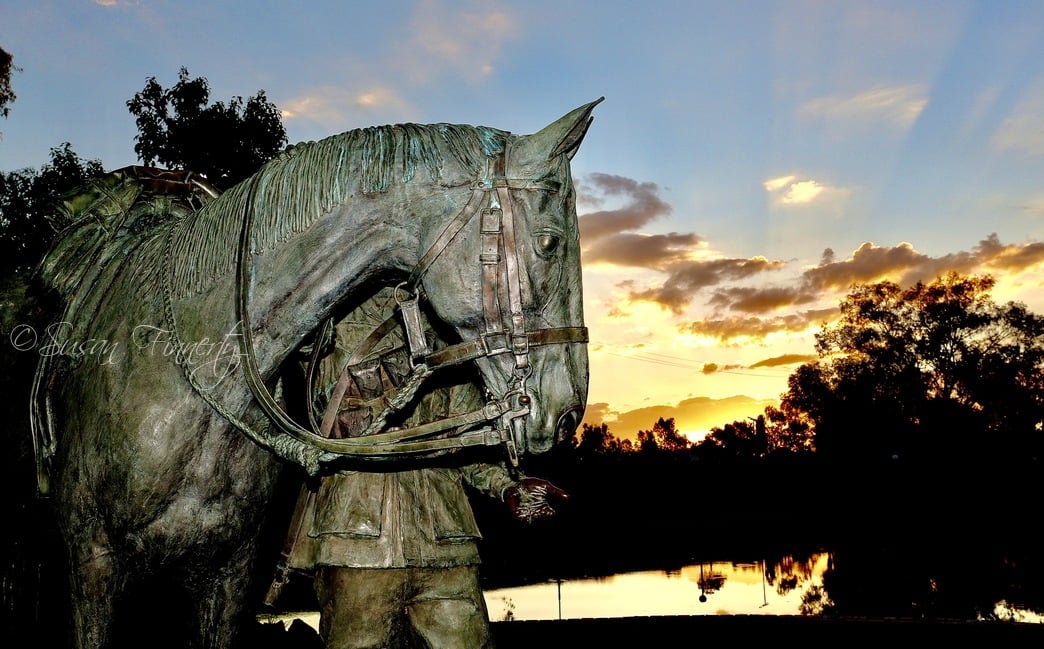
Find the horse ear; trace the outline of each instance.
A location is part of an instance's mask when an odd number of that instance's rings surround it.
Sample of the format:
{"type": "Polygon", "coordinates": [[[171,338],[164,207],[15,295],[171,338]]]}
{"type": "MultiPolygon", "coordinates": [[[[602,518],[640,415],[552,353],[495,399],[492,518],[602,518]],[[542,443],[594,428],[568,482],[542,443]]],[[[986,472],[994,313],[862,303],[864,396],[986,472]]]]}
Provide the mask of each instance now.
{"type": "Polygon", "coordinates": [[[513,157],[525,164],[540,163],[565,153],[570,159],[575,155],[593,119],[591,114],[595,106],[604,100],[604,96],[594,101],[575,109],[544,128],[537,133],[522,138],[516,142],[513,157]]]}

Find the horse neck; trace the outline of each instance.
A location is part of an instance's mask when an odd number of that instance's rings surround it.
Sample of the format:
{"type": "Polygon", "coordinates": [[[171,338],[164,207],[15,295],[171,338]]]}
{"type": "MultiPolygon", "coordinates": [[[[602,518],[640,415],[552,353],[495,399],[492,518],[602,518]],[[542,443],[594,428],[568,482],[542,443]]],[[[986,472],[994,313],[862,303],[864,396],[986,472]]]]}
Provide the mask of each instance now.
{"type": "Polygon", "coordinates": [[[249,293],[248,316],[253,331],[255,352],[261,367],[274,367],[333,311],[341,301],[372,282],[405,274],[417,258],[418,236],[415,228],[403,226],[380,199],[364,199],[338,207],[319,219],[315,225],[255,259],[249,293]]]}

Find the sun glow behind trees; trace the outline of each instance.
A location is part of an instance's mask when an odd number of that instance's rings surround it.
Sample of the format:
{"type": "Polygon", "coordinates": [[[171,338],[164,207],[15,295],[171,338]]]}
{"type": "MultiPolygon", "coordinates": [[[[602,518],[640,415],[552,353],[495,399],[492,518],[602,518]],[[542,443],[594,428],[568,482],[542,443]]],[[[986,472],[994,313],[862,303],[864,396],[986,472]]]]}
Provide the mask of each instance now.
{"type": "Polygon", "coordinates": [[[731,372],[750,380],[762,368],[794,367],[778,405],[772,402],[711,424],[709,435],[694,434],[687,424],[663,412],[682,413],[685,406],[708,405],[695,398],[670,406],[648,406],[626,414],[646,416],[645,422],[633,422],[597,403],[589,412],[583,429],[587,432],[596,417],[603,423],[615,415],[616,421],[601,425],[603,437],[634,441],[637,449],[659,439],[661,449],[677,446],[661,433],[684,431],[691,440],[725,444],[767,435],[761,453],[779,449],[822,451],[836,458],[904,457],[926,461],[931,457],[964,458],[984,444],[997,447],[997,457],[1035,456],[1043,447],[1040,430],[1044,425],[1044,401],[1038,396],[1044,380],[1044,320],[1019,302],[998,303],[990,294],[997,282],[990,276],[971,276],[952,273],[905,288],[891,281],[857,285],[840,303],[840,317],[815,333],[816,356],[783,355],[740,369],[700,363],[638,348],[628,354],[627,359],[707,375],[731,372]],[[629,435],[633,423],[638,423],[636,438],[629,435]]]}

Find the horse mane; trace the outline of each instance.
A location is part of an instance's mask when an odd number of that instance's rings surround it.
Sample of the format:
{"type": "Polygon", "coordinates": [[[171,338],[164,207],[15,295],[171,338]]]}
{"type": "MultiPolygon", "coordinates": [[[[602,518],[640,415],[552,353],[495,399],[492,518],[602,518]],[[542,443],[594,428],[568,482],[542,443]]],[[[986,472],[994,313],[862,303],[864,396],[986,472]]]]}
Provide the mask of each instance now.
{"type": "Polygon", "coordinates": [[[399,124],[356,129],[315,141],[291,146],[256,172],[198,211],[172,224],[170,257],[166,263],[175,265],[170,288],[173,297],[180,298],[201,292],[235,268],[240,230],[247,210],[252,210],[252,250],[258,254],[304,230],[322,215],[348,200],[355,190],[370,194],[385,193],[392,182],[410,183],[419,167],[425,168],[432,179],[438,181],[446,162],[444,151],[466,174],[477,178],[487,159],[503,151],[510,133],[488,127],[438,123],[434,124],[399,124]]]}

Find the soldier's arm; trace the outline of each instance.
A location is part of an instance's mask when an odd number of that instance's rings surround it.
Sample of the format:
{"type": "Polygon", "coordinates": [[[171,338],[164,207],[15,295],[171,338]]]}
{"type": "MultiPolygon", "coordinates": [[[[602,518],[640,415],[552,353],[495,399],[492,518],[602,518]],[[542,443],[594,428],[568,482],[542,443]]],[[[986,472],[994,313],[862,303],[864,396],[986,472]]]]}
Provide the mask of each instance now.
{"type": "Polygon", "coordinates": [[[523,476],[515,479],[503,465],[489,464],[473,464],[462,467],[462,472],[466,482],[481,492],[504,501],[514,517],[523,522],[528,522],[553,515],[555,511],[551,504],[553,500],[568,500],[569,494],[546,480],[523,476]]]}
{"type": "Polygon", "coordinates": [[[504,500],[507,490],[518,484],[518,480],[511,474],[505,466],[499,464],[485,463],[463,465],[461,469],[465,482],[479,492],[499,500],[504,500]]]}

